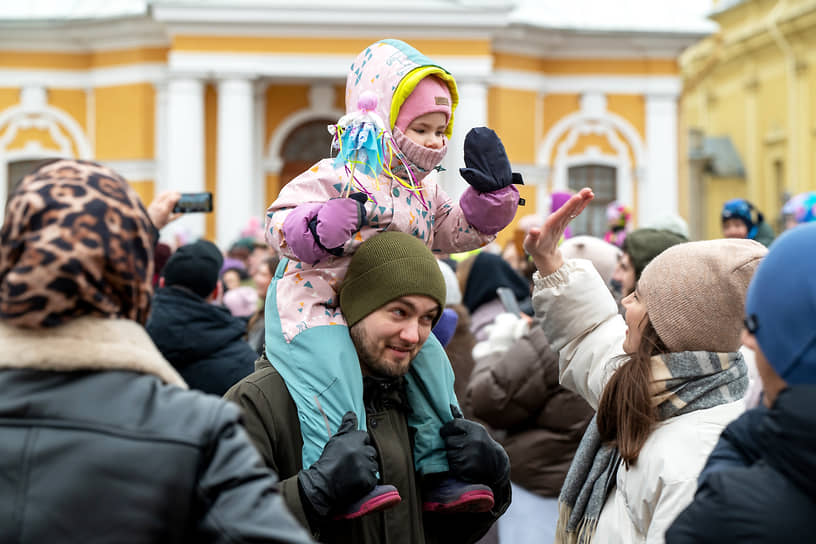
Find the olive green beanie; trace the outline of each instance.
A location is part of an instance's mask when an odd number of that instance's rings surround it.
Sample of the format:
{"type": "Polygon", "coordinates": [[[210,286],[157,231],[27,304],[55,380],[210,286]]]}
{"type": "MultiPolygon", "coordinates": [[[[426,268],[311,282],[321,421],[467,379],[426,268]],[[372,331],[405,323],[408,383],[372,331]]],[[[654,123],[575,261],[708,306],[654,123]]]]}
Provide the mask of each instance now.
{"type": "Polygon", "coordinates": [[[425,295],[436,301],[442,309],[445,305],[446,295],[445,281],[434,256],[422,241],[411,235],[399,232],[382,232],[365,241],[357,250],[351,259],[348,270],[339,290],[339,304],[349,328],[374,311],[391,301],[402,296],[415,295],[425,295]]]}
{"type": "Polygon", "coordinates": [[[622,251],[628,255],[635,273],[635,281],[639,280],[644,269],[651,260],[668,248],[688,241],[685,237],[671,231],[651,228],[642,228],[630,232],[626,237],[621,247],[622,251]]]}

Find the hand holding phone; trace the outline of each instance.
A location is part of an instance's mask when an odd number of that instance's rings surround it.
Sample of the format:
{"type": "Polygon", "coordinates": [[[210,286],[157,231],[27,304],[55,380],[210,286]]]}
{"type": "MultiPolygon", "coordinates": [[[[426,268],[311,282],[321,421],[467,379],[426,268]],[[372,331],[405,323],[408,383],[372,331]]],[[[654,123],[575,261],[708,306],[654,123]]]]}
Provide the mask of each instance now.
{"type": "Polygon", "coordinates": [[[198,193],[183,193],[173,209],[173,213],[209,213],[213,211],[212,196],[212,192],[202,192],[198,193]]]}

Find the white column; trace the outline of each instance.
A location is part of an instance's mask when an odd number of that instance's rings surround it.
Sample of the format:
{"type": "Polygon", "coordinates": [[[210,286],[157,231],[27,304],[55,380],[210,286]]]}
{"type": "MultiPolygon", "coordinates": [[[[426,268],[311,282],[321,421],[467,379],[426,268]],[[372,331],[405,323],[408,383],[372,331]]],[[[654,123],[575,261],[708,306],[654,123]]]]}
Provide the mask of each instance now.
{"type": "MultiPolygon", "coordinates": [[[[165,141],[165,167],[166,179],[161,182],[165,188],[177,190],[183,193],[194,192],[201,192],[205,190],[204,131],[204,87],[202,81],[194,78],[178,78],[169,80],[167,88],[166,137],[165,141]]],[[[200,213],[191,213],[171,223],[162,230],[162,237],[171,239],[177,234],[188,241],[193,241],[205,235],[205,216],[200,213]]]]}
{"type": "Polygon", "coordinates": [[[155,96],[155,139],[154,146],[155,168],[155,177],[154,181],[156,194],[163,191],[170,189],[167,174],[167,167],[168,147],[167,143],[168,131],[168,86],[166,81],[154,82],[155,96]]]}
{"type": "Polygon", "coordinates": [[[225,249],[240,236],[241,229],[255,211],[253,207],[254,151],[253,137],[254,131],[253,106],[254,100],[253,85],[250,79],[223,79],[218,82],[217,95],[217,122],[216,195],[214,195],[214,205],[216,216],[216,244],[225,249]]]}
{"type": "Polygon", "coordinates": [[[454,124],[453,133],[448,145],[448,152],[442,165],[447,170],[441,174],[440,181],[441,185],[451,198],[456,200],[467,187],[467,183],[460,177],[459,168],[464,166],[464,142],[467,134],[471,128],[479,126],[487,126],[487,85],[482,82],[460,82],[458,86],[459,104],[454,113],[454,124]]]}
{"type": "Polygon", "coordinates": [[[265,173],[263,167],[266,149],[265,132],[265,125],[266,89],[268,85],[264,83],[254,85],[254,101],[253,120],[254,124],[253,143],[253,153],[254,161],[252,195],[251,210],[263,223],[265,210],[272,200],[267,201],[267,196],[265,192],[265,173]]]}
{"type": "Polygon", "coordinates": [[[646,100],[646,139],[647,169],[646,174],[639,184],[638,207],[638,225],[646,224],[666,213],[678,214],[678,116],[676,95],[647,95],[646,100]]]}

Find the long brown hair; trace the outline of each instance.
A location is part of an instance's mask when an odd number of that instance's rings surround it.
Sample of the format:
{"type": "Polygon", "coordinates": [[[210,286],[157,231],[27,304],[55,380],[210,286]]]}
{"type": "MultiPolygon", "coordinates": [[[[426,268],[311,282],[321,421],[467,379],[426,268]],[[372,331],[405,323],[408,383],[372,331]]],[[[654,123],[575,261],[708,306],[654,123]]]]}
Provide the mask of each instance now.
{"type": "Polygon", "coordinates": [[[646,321],[640,342],[635,352],[629,355],[630,359],[616,370],[603,390],[599,403],[596,420],[601,438],[605,442],[611,442],[616,446],[627,468],[636,461],[641,450],[657,420],[657,409],[652,403],[650,387],[651,379],[651,357],[669,351],[646,316],[646,321]]]}

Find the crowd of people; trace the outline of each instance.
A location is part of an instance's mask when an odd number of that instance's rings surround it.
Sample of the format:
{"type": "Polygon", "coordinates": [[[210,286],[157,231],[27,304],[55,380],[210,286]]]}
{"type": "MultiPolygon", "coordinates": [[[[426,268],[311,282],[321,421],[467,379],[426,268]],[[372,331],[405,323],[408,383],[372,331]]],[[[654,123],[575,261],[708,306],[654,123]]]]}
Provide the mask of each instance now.
{"type": "Polygon", "coordinates": [[[332,129],[335,153],[290,182],[268,209],[263,223],[256,222],[224,251],[205,239],[174,247],[159,241],[160,230],[173,219],[178,192],[161,193],[146,208],[124,178],[103,165],[79,160],[54,160],[24,178],[8,201],[0,238],[0,542],[313,542],[652,543],[808,541],[816,529],[816,399],[816,192],[794,196],[781,210],[786,230],[777,237],[760,212],[744,198],[722,204],[722,239],[693,241],[682,219],[672,216],[635,229],[626,203],[610,203],[608,232],[598,238],[570,231],[594,197],[590,189],[552,194],[550,215],[523,217],[505,248],[493,241],[518,213],[520,176],[514,173],[497,133],[480,126],[465,139],[466,190],[456,202],[435,182],[459,98],[454,76],[403,41],[383,39],[362,51],[349,68],[345,114],[332,129]]]}

